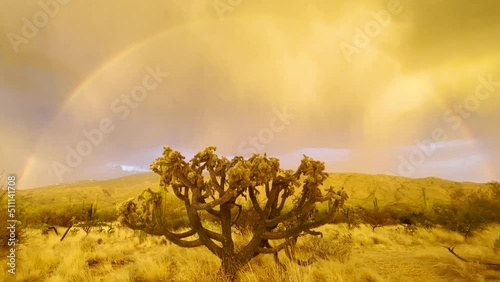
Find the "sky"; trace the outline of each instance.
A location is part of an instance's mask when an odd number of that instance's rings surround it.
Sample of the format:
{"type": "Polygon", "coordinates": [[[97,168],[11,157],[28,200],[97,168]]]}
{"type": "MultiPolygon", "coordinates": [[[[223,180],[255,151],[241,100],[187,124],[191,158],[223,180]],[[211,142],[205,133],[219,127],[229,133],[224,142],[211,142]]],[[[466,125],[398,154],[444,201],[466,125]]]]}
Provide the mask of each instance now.
{"type": "Polygon", "coordinates": [[[206,0],[194,1],[100,1],[52,0],[30,1],[2,0],[0,7],[0,172],[17,175],[19,189],[90,179],[106,179],[147,171],[151,162],[161,155],[165,144],[183,153],[188,159],[208,146],[216,146],[218,155],[250,157],[253,152],[278,157],[283,168],[296,168],[304,154],[325,162],[327,171],[396,175],[415,178],[432,176],[458,181],[486,182],[500,179],[500,20],[497,14],[500,2],[494,0],[474,1],[459,0],[313,1],[206,0]]]}

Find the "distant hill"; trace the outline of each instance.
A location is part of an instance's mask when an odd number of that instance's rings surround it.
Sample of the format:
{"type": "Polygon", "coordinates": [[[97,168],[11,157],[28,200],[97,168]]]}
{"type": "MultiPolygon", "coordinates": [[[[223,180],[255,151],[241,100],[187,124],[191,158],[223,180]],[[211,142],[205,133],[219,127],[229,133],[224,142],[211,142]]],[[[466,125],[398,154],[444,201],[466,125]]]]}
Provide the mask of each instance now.
{"type": "Polygon", "coordinates": [[[344,188],[349,196],[348,205],[359,205],[371,207],[376,196],[379,205],[380,207],[391,205],[402,205],[414,207],[424,207],[424,193],[428,206],[438,202],[448,202],[450,199],[450,193],[458,189],[463,189],[465,192],[470,191],[487,188],[487,184],[467,182],[458,182],[432,177],[416,179],[396,176],[382,175],[373,175],[357,173],[332,173],[325,183],[325,186],[333,185],[337,189],[344,188]]]}
{"type": "Polygon", "coordinates": [[[98,196],[98,206],[101,208],[114,208],[117,204],[137,195],[150,186],[154,191],[158,185],[159,176],[153,173],[142,173],[109,180],[99,181],[91,180],[37,188],[17,191],[18,201],[30,203],[40,207],[45,206],[57,208],[71,204],[80,203],[84,200],[88,202],[94,201],[98,196]]]}
{"type": "MultiPolygon", "coordinates": [[[[371,207],[376,196],[380,207],[391,205],[403,205],[415,207],[424,207],[424,191],[428,206],[438,202],[450,201],[450,192],[461,188],[466,191],[486,188],[486,184],[466,182],[455,182],[432,177],[428,178],[416,179],[385,175],[373,175],[357,173],[331,173],[324,186],[327,187],[332,185],[337,189],[344,188],[349,196],[348,205],[359,205],[371,207]]],[[[18,191],[18,201],[33,204],[39,207],[43,206],[56,208],[72,204],[81,203],[84,199],[87,203],[98,198],[100,208],[114,208],[119,203],[136,196],[150,186],[154,191],[158,186],[159,176],[153,173],[142,173],[110,180],[100,181],[85,181],[18,191]]]]}

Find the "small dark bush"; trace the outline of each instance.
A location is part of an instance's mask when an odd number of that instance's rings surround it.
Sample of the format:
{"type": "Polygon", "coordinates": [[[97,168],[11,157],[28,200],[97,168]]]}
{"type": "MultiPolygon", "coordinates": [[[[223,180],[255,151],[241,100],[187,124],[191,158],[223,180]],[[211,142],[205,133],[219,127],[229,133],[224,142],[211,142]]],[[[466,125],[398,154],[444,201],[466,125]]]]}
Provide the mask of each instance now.
{"type": "Polygon", "coordinates": [[[471,236],[474,232],[482,230],[490,223],[496,223],[500,222],[500,200],[498,197],[498,183],[490,183],[490,191],[478,191],[468,194],[456,191],[451,195],[454,196],[449,205],[441,204],[434,206],[434,223],[438,224],[446,228],[460,233],[467,237],[471,236]]]}
{"type": "Polygon", "coordinates": [[[235,223],[235,227],[242,232],[250,232],[255,229],[254,228],[259,219],[259,216],[257,212],[253,209],[242,209],[241,213],[235,223]]]}
{"type": "Polygon", "coordinates": [[[392,210],[389,208],[382,209],[360,209],[360,215],[362,222],[371,226],[373,231],[377,228],[389,225],[397,224],[398,222],[397,215],[394,210],[392,210]]]}

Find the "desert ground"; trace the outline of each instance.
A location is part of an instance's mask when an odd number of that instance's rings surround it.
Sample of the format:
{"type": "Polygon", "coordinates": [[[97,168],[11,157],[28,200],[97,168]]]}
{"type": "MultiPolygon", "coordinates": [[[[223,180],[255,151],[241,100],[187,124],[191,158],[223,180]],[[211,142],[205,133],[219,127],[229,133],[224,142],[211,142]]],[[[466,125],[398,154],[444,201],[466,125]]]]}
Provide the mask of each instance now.
{"type": "MultiPolygon", "coordinates": [[[[345,224],[326,225],[320,229],[324,234],[324,238],[306,237],[299,239],[297,257],[314,257],[318,260],[310,266],[300,266],[291,263],[283,256],[282,261],[287,264],[287,271],[282,271],[274,262],[271,255],[262,255],[253,260],[239,275],[239,281],[415,281],[500,281],[500,272],[491,270],[477,263],[460,261],[444,247],[456,246],[456,254],[469,259],[494,260],[499,258],[499,254],[495,252],[493,246],[500,233],[500,225],[494,225],[473,237],[466,240],[459,234],[437,228],[412,231],[405,230],[403,226],[386,226],[372,231],[370,227],[365,225],[349,230],[345,224]]],[[[28,229],[26,242],[19,248],[19,259],[16,277],[17,281],[175,281],[217,281],[216,274],[220,264],[219,260],[204,248],[184,249],[168,243],[165,239],[148,235],[144,236],[127,228],[117,227],[114,233],[92,232],[87,236],[83,231],[72,233],[63,242],[53,233],[42,235],[39,230],[28,229]]],[[[245,240],[245,234],[240,234],[240,239],[245,240]]]]}
{"type": "MultiPolygon", "coordinates": [[[[346,218],[346,210],[356,211],[356,207],[373,212],[373,206],[382,211],[390,207],[404,207],[413,210],[427,209],[426,214],[432,215],[432,207],[441,204],[458,203],[461,208],[469,199],[463,195],[491,187],[486,184],[453,182],[436,178],[414,179],[381,175],[347,174],[331,174],[324,184],[343,188],[349,195],[344,211],[340,213],[336,222],[314,229],[323,233],[323,237],[307,235],[299,237],[295,250],[297,259],[304,260],[312,259],[315,263],[305,266],[298,265],[281,252],[279,257],[285,268],[279,267],[271,254],[260,254],[238,272],[237,281],[454,281],[500,281],[500,271],[497,265],[485,264],[500,264],[500,225],[495,223],[484,224],[476,217],[467,224],[482,223],[481,227],[469,234],[451,230],[449,226],[401,222],[382,218],[375,222],[366,222],[367,218],[346,218]],[[457,195],[464,197],[464,202],[458,202],[457,195]]],[[[155,236],[127,228],[118,221],[105,222],[104,218],[112,218],[117,204],[137,195],[146,187],[157,187],[157,177],[152,174],[141,174],[105,181],[87,181],[20,191],[18,195],[22,218],[18,224],[22,229],[21,239],[16,251],[16,275],[8,275],[6,260],[2,260],[1,281],[211,281],[220,281],[217,275],[221,261],[203,246],[195,248],[182,248],[159,236],[155,236]],[[81,225],[75,224],[71,229],[67,228],[71,215],[83,210],[85,214],[90,204],[103,221],[94,222],[88,234],[81,225]],[[65,238],[60,240],[65,230],[69,230],[65,238]],[[54,232],[49,226],[53,226],[59,233],[54,232]]],[[[167,202],[170,210],[168,216],[173,228],[179,231],[186,230],[186,218],[179,203],[169,196],[167,202]]],[[[235,249],[241,248],[250,240],[251,232],[244,228],[232,229],[235,237],[235,249]]],[[[220,227],[207,216],[202,223],[215,230],[220,227]]],[[[279,239],[272,244],[280,244],[279,239]]]]}

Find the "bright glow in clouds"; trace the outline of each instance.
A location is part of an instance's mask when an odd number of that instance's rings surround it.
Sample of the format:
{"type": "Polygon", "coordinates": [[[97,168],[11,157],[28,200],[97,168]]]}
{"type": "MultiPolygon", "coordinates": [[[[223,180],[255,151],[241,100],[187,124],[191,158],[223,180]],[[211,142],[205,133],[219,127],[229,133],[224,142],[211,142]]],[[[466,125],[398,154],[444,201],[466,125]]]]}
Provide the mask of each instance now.
{"type": "Polygon", "coordinates": [[[126,165],[121,165],[121,169],[126,172],[148,172],[151,170],[134,166],[126,165]]]}
{"type": "MultiPolygon", "coordinates": [[[[447,138],[414,170],[414,177],[432,176],[483,182],[500,179],[500,121],[500,36],[499,0],[463,1],[449,5],[439,5],[433,0],[412,1],[399,0],[400,9],[374,31],[349,62],[340,48],[343,41],[352,45],[364,38],[360,34],[377,23],[375,16],[395,2],[391,0],[334,1],[314,0],[295,5],[286,0],[264,1],[244,1],[220,19],[210,0],[192,2],[152,0],[145,4],[127,1],[110,0],[93,2],[75,1],[61,7],[56,16],[15,54],[6,37],[0,46],[0,68],[5,75],[0,76],[1,113],[0,170],[20,175],[19,189],[54,184],[59,181],[50,166],[54,162],[65,163],[66,146],[74,147],[85,138],[83,131],[98,128],[100,119],[110,118],[116,127],[71,171],[63,175],[63,182],[84,179],[104,179],[146,170],[151,162],[162,153],[162,146],[168,145],[190,157],[207,146],[216,145],[218,155],[235,156],[241,143],[267,132],[274,115],[273,109],[285,109],[295,117],[268,138],[258,139],[265,147],[258,152],[281,158],[283,167],[296,168],[303,154],[322,160],[330,172],[397,173],[401,156],[410,159],[409,150],[415,149],[415,140],[429,140],[436,129],[442,129],[447,138]],[[144,66],[157,66],[170,75],[142,101],[130,103],[124,95],[143,83],[144,66]],[[479,76],[490,80],[487,98],[478,100],[464,115],[458,111],[468,96],[474,95],[479,76]],[[127,115],[117,113],[110,107],[118,99],[128,110],[127,115]],[[468,155],[472,161],[461,163],[468,155]]],[[[22,18],[31,16],[40,8],[36,1],[19,5],[0,0],[1,34],[21,33],[23,26],[22,18]]]]}
{"type": "Polygon", "coordinates": [[[370,142],[375,141],[375,144],[386,144],[395,138],[403,137],[401,133],[394,130],[402,127],[394,127],[393,125],[399,123],[403,123],[411,129],[419,125],[415,123],[420,121],[413,118],[422,114],[422,105],[432,97],[433,89],[430,78],[425,76],[403,77],[399,76],[394,78],[385,89],[382,90],[382,95],[369,107],[368,112],[365,118],[365,131],[370,142]]]}

